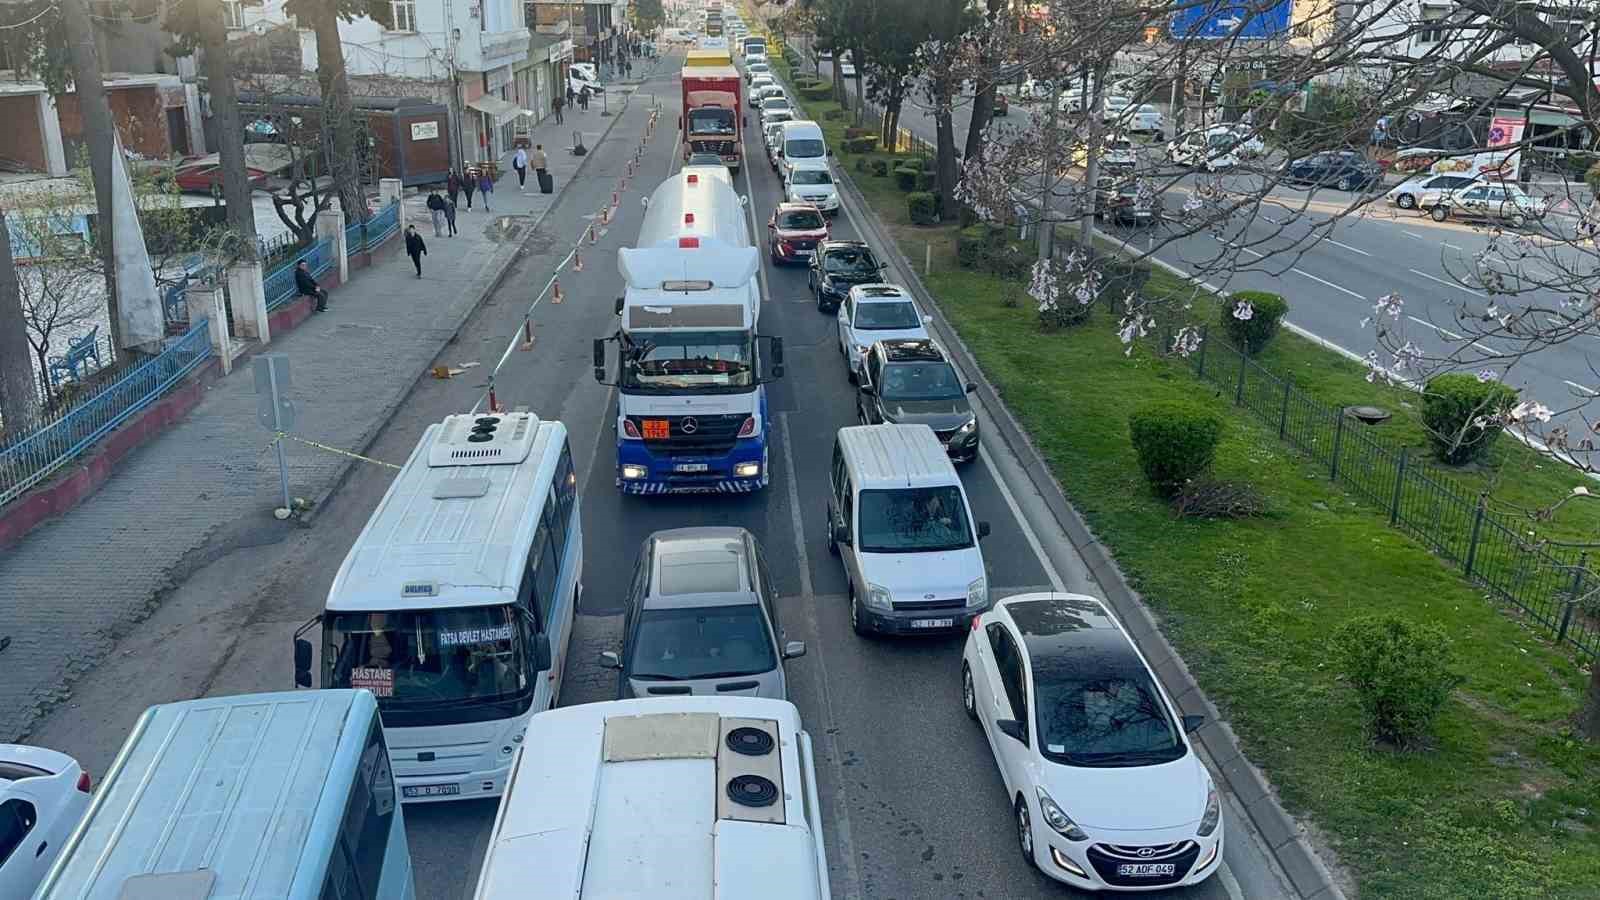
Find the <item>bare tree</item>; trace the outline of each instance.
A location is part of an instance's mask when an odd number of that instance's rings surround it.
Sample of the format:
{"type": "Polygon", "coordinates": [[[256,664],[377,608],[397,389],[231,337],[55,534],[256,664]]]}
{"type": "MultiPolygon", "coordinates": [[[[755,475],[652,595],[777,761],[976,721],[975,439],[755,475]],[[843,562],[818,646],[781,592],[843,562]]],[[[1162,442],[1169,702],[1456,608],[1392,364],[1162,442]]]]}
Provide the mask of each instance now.
{"type": "Polygon", "coordinates": [[[23,433],[37,419],[39,408],[38,384],[30,358],[27,325],[12,250],[5,209],[0,206],[0,433],[23,433]]]}
{"type": "Polygon", "coordinates": [[[323,106],[320,122],[327,145],[327,169],[347,222],[364,222],[369,216],[362,189],[362,169],[357,142],[357,130],[338,24],[367,13],[369,5],[365,0],[343,0],[337,3],[326,0],[292,0],[285,6],[289,13],[311,23],[315,35],[318,57],[318,79],[323,106]]]}
{"type": "MultiPolygon", "coordinates": [[[[97,209],[97,241],[100,256],[109,262],[112,257],[112,163],[115,141],[115,129],[102,79],[97,47],[87,0],[60,0],[59,9],[67,34],[72,76],[84,127],[84,134],[89,150],[97,209]]],[[[109,310],[108,330],[113,355],[121,350],[118,297],[114,266],[107,264],[104,269],[106,303],[109,310]]]]}

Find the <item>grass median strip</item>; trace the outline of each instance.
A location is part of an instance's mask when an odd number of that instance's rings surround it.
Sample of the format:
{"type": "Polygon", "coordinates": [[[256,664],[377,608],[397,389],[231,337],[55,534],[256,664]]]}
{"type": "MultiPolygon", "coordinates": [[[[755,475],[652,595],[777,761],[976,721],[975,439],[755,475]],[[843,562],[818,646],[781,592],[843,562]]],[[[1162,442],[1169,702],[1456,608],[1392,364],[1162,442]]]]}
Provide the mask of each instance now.
{"type": "MultiPolygon", "coordinates": [[[[1030,300],[1006,308],[998,277],[955,268],[954,227],[911,227],[905,194],[888,178],[859,172],[854,154],[838,158],[911,260],[920,263],[931,245],[933,269],[926,282],[980,364],[1039,447],[1060,482],[1163,622],[1163,627],[1294,813],[1315,827],[1366,896],[1411,898],[1508,897],[1594,897],[1600,878],[1600,753],[1568,735],[1565,722],[1585,691],[1586,677],[1570,655],[1552,649],[1410,538],[1388,527],[1387,517],[1329,481],[1328,474],[1192,374],[1186,364],[1141,353],[1125,358],[1106,311],[1079,328],[1041,334],[1030,300]],[[1397,754],[1370,745],[1352,693],[1333,672],[1327,644],[1334,627],[1355,616],[1378,610],[1438,624],[1452,636],[1464,681],[1438,722],[1430,748],[1397,754]],[[1179,519],[1147,489],[1128,440],[1127,413],[1143,400],[1185,398],[1217,408],[1229,423],[1214,467],[1219,478],[1248,482],[1266,496],[1268,515],[1234,522],[1179,519]]],[[[1385,428],[1421,451],[1424,435],[1408,414],[1414,396],[1365,382],[1361,367],[1288,334],[1280,334],[1259,361],[1323,403],[1377,403],[1398,413],[1385,428]]],[[[1575,475],[1504,440],[1482,469],[1449,475],[1468,496],[1486,489],[1509,508],[1543,506],[1579,482],[1575,475]]],[[[1554,521],[1538,523],[1538,532],[1570,538],[1594,534],[1596,511],[1570,503],[1554,521]]],[[[833,103],[804,101],[803,106],[838,148],[847,119],[826,117],[833,103]]],[[[1158,271],[1146,290],[1192,293],[1180,280],[1158,271]]]]}

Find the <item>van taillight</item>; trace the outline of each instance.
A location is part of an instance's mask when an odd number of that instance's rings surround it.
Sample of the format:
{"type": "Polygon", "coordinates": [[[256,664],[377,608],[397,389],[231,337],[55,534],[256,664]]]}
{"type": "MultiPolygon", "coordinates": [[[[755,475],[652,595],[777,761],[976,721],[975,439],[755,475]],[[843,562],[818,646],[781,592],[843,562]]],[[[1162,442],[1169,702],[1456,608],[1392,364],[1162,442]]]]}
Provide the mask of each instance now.
{"type": "Polygon", "coordinates": [[[82,771],[76,785],[78,791],[85,793],[90,793],[92,789],[92,781],[90,773],[82,771]]]}
{"type": "Polygon", "coordinates": [[[741,426],[737,436],[741,438],[745,438],[754,436],[756,429],[756,419],[752,416],[745,419],[741,426]]]}

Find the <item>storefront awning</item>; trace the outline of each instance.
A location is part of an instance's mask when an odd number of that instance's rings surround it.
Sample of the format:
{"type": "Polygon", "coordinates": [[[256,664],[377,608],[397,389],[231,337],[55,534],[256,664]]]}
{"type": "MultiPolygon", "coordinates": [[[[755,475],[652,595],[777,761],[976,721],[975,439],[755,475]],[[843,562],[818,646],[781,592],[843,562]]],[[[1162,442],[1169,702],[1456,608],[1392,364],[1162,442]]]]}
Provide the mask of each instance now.
{"type": "Polygon", "coordinates": [[[497,124],[506,122],[522,113],[521,108],[516,104],[491,96],[485,96],[470,101],[466,104],[469,108],[489,115],[494,118],[497,124]]]}

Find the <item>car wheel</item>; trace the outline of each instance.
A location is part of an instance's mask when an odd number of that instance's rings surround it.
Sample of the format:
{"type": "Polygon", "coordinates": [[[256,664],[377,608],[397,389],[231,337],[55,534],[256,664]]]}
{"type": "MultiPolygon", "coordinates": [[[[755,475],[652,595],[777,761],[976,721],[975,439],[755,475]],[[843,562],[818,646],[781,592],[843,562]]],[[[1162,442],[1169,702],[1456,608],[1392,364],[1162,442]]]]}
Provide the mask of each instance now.
{"type": "Polygon", "coordinates": [[[1019,845],[1023,857],[1029,866],[1034,868],[1038,867],[1035,855],[1034,841],[1031,829],[1031,817],[1024,798],[1019,793],[1014,806],[1019,845]]]}
{"type": "Polygon", "coordinates": [[[823,301],[820,289],[813,289],[814,300],[817,310],[821,312],[826,312],[827,310],[823,301]]]}
{"type": "Polygon", "coordinates": [[[963,662],[962,671],[962,696],[964,709],[968,717],[975,722],[978,721],[978,714],[975,695],[975,688],[972,674],[968,665],[963,662]]]}
{"type": "Polygon", "coordinates": [[[852,629],[860,637],[870,637],[872,633],[870,628],[866,623],[861,613],[859,603],[852,582],[849,587],[850,614],[852,629]]]}
{"type": "Polygon", "coordinates": [[[1338,180],[1337,186],[1340,191],[1353,192],[1356,188],[1356,182],[1353,176],[1345,175],[1338,180]]]}
{"type": "Polygon", "coordinates": [[[1411,210],[1416,208],[1417,204],[1416,198],[1409,194],[1401,194],[1396,199],[1396,203],[1399,208],[1407,210],[1411,210]]]}
{"type": "Polygon", "coordinates": [[[1527,217],[1521,213],[1515,213],[1510,218],[1510,222],[1513,227],[1517,229],[1521,229],[1525,227],[1527,223],[1527,217]]]}
{"type": "Polygon", "coordinates": [[[1449,210],[1447,206],[1443,204],[1439,204],[1432,207],[1430,211],[1430,217],[1437,222],[1445,222],[1449,215],[1449,210]]]}

